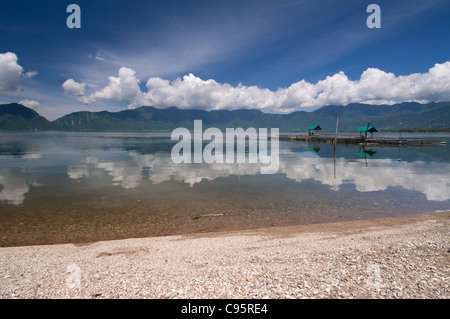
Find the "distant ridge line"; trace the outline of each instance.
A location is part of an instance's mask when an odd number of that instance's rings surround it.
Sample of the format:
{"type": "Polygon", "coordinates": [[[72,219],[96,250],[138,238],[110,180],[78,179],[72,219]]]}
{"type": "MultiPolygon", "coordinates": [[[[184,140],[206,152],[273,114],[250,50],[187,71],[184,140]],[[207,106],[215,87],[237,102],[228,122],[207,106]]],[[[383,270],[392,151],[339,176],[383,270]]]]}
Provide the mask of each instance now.
{"type": "Polygon", "coordinates": [[[305,132],[312,125],[319,125],[324,132],[335,132],[336,118],[339,117],[339,132],[353,132],[369,121],[380,131],[443,131],[450,132],[450,102],[433,102],[425,104],[414,102],[405,102],[394,105],[375,105],[356,103],[349,104],[345,106],[339,105],[325,106],[310,112],[298,111],[286,114],[272,114],[253,109],[221,110],[180,109],[176,107],[161,109],[150,106],[146,106],[114,112],[106,111],[93,112],[89,111],[79,111],[65,115],[53,121],[49,121],[33,110],[17,103],[13,103],[0,105],[0,131],[12,130],[38,131],[43,130],[78,131],[168,131],[182,126],[192,130],[194,119],[201,119],[204,126],[215,127],[223,129],[229,127],[253,127],[278,128],[282,131],[305,132]]]}

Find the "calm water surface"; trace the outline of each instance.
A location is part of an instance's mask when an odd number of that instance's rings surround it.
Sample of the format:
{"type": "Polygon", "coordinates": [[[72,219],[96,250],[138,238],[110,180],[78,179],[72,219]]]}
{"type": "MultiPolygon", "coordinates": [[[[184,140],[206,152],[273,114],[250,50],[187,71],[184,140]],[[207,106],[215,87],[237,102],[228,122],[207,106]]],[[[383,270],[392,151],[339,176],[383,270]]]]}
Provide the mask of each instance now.
{"type": "Polygon", "coordinates": [[[78,133],[40,132],[36,133],[0,133],[0,246],[98,241],[98,240],[165,235],[302,224],[416,214],[450,209],[450,134],[432,134],[447,142],[447,146],[393,148],[381,147],[337,146],[335,159],[333,145],[285,141],[280,141],[280,165],[277,174],[266,175],[260,174],[260,164],[176,164],[171,161],[170,152],[175,142],[170,140],[170,133],[78,133]]]}

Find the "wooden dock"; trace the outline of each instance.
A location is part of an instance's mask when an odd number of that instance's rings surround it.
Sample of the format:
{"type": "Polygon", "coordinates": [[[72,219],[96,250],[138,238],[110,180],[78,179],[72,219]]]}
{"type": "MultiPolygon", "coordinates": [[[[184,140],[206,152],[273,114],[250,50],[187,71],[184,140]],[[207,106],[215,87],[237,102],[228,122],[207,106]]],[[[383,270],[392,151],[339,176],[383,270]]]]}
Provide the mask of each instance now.
{"type": "Polygon", "coordinates": [[[446,142],[440,142],[435,138],[396,138],[388,137],[366,138],[359,136],[347,136],[323,135],[287,134],[280,134],[279,139],[282,140],[287,140],[302,141],[316,143],[333,143],[348,144],[371,145],[380,145],[403,146],[428,146],[442,144],[446,142]]]}

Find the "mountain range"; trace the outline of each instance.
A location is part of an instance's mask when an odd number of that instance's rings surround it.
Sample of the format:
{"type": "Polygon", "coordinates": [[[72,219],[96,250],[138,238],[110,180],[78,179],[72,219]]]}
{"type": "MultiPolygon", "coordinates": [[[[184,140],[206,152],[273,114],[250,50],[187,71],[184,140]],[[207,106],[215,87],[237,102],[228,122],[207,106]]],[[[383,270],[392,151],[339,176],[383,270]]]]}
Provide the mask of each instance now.
{"type": "Polygon", "coordinates": [[[203,127],[216,127],[220,129],[241,127],[245,129],[249,127],[262,128],[279,128],[281,132],[295,131],[304,132],[312,125],[320,125],[323,131],[335,132],[336,118],[339,117],[339,131],[356,131],[359,127],[367,125],[369,121],[379,131],[450,131],[450,102],[443,102],[422,104],[414,102],[406,102],[393,105],[374,105],[355,103],[344,106],[325,106],[310,112],[298,111],[287,114],[272,114],[250,109],[208,111],[193,109],[186,110],[173,107],[163,109],[147,106],[116,112],[103,111],[97,112],[81,111],[66,115],[53,121],[49,121],[35,111],[20,104],[15,103],[0,105],[0,130],[20,130],[31,131],[51,130],[74,131],[169,131],[181,126],[193,130],[193,121],[197,119],[203,120],[203,127]]]}

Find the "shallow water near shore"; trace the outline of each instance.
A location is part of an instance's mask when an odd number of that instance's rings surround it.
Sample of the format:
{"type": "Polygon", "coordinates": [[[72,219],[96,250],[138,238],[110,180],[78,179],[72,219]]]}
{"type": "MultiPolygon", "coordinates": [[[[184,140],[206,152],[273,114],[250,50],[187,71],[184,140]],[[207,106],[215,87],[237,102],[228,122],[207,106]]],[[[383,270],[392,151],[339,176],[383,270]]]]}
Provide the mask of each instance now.
{"type": "MultiPolygon", "coordinates": [[[[396,148],[373,146],[367,147],[338,145],[336,149],[331,144],[315,144],[293,141],[280,141],[280,162],[277,174],[260,174],[260,163],[228,164],[174,164],[169,153],[176,142],[170,140],[170,133],[127,133],[119,132],[97,133],[51,132],[12,133],[0,133],[0,246],[7,246],[85,242],[136,237],[144,237],[304,224],[407,215],[450,209],[450,155],[447,145],[396,148]]],[[[441,141],[450,142],[450,134],[431,134],[441,141]]]]}

